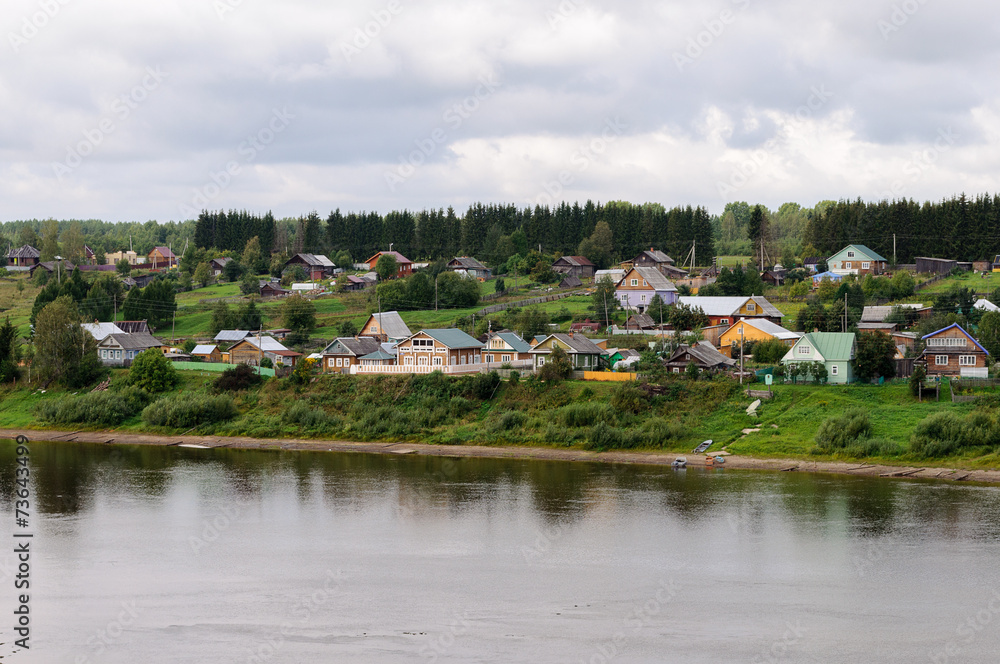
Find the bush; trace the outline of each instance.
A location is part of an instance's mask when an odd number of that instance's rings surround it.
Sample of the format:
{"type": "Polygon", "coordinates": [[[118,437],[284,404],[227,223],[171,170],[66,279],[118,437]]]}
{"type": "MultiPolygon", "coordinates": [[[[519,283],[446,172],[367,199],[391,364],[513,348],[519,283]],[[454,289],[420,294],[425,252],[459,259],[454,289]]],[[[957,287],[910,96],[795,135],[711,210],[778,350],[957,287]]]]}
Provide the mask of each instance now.
{"type": "Polygon", "coordinates": [[[509,373],[509,378],[508,378],[510,385],[514,386],[517,385],[520,379],[520,372],[514,370],[509,373]]]}
{"type": "Polygon", "coordinates": [[[952,413],[946,412],[933,414],[919,423],[911,436],[910,447],[913,452],[924,457],[941,457],[957,453],[967,449],[990,447],[1000,444],[1000,426],[995,415],[978,409],[964,418],[952,413]]]}
{"type": "Polygon", "coordinates": [[[135,386],[153,393],[166,391],[172,388],[178,383],[179,379],[171,361],[167,359],[159,349],[150,348],[140,354],[133,361],[128,373],[127,384],[135,386]]]}
{"type": "Polygon", "coordinates": [[[616,420],[616,413],[614,407],[601,403],[577,403],[565,406],[559,410],[557,416],[560,422],[568,427],[584,427],[593,426],[600,423],[614,424],[616,420]]]}
{"type": "Polygon", "coordinates": [[[826,452],[844,449],[860,440],[869,436],[871,432],[871,422],[867,412],[860,408],[850,408],[840,415],[827,418],[820,426],[815,438],[820,449],[826,452]]]}
{"type": "Polygon", "coordinates": [[[467,393],[476,398],[483,401],[491,399],[502,381],[499,375],[495,370],[484,374],[482,373],[475,375],[471,380],[468,388],[467,393]]]}
{"type": "Polygon", "coordinates": [[[283,423],[297,425],[305,429],[319,431],[339,428],[340,419],[330,415],[320,408],[313,408],[303,401],[297,401],[289,408],[284,411],[281,416],[283,423]]]}
{"type": "Polygon", "coordinates": [[[514,429],[520,429],[524,427],[528,420],[528,416],[524,413],[519,411],[509,411],[502,415],[497,422],[495,429],[502,431],[508,431],[514,429]]]}
{"type": "Polygon", "coordinates": [[[65,398],[59,401],[43,401],[35,409],[36,414],[40,419],[57,424],[81,424],[107,426],[116,426],[142,410],[150,401],[150,394],[144,390],[134,387],[128,387],[118,392],[93,392],[73,398],[65,398]]]}
{"type": "Polygon", "coordinates": [[[225,370],[214,383],[214,389],[221,391],[239,391],[249,389],[258,385],[262,382],[262,377],[258,374],[254,368],[244,364],[240,364],[232,368],[225,370]]]}
{"type": "Polygon", "coordinates": [[[232,398],[226,395],[211,396],[199,395],[183,395],[176,398],[163,398],[146,407],[142,413],[142,419],[147,425],[180,428],[189,428],[204,424],[226,421],[235,417],[238,413],[232,398]]]}
{"type": "Polygon", "coordinates": [[[648,398],[645,392],[639,388],[637,383],[633,381],[620,383],[614,390],[610,400],[610,404],[613,409],[619,412],[627,412],[637,414],[646,409],[649,405],[648,398]]]}

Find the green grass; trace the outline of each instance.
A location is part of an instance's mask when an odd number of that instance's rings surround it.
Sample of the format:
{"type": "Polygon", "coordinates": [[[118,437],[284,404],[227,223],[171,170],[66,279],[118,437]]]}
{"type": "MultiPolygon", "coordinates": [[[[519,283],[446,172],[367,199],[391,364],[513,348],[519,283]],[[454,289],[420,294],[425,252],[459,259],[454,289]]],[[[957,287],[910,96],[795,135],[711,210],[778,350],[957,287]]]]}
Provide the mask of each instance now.
{"type": "Polygon", "coordinates": [[[753,257],[749,256],[718,256],[716,258],[718,267],[734,267],[739,265],[748,264],[753,261],[753,257]]]}
{"type": "Polygon", "coordinates": [[[919,301],[919,297],[928,294],[935,294],[947,292],[954,286],[967,287],[978,293],[987,293],[1000,287],[1000,273],[987,273],[985,278],[979,273],[966,272],[961,275],[944,279],[933,284],[924,289],[917,291],[915,301],[919,301]]]}

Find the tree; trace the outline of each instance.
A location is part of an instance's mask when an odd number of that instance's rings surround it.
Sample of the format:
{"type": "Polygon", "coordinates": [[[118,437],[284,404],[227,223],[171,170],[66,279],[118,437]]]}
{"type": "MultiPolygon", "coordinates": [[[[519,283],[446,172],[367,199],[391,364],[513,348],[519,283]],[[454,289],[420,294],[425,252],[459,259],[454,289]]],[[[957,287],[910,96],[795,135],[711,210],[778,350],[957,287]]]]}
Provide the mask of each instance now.
{"type": "Polygon", "coordinates": [[[533,307],[524,309],[514,316],[512,321],[509,320],[508,327],[514,328],[523,339],[529,340],[538,335],[548,334],[550,330],[549,326],[550,322],[549,314],[537,307],[533,307]]]}
{"type": "Polygon", "coordinates": [[[538,374],[540,380],[547,382],[553,382],[562,379],[568,378],[572,372],[573,368],[568,356],[563,348],[556,346],[549,355],[545,363],[538,374]]]}
{"type": "Polygon", "coordinates": [[[602,220],[597,223],[590,237],[582,241],[578,248],[579,255],[583,255],[600,269],[607,268],[611,263],[613,252],[613,235],[609,224],[602,220]]]}
{"type": "Polygon", "coordinates": [[[36,248],[39,244],[39,238],[33,227],[29,224],[25,224],[19,229],[18,242],[20,246],[28,245],[36,248]]]}
{"type": "Polygon", "coordinates": [[[79,222],[73,221],[62,236],[62,249],[64,253],[64,258],[75,265],[82,263],[85,258],[84,239],[82,231],[79,222]]]}
{"type": "Polygon", "coordinates": [[[794,299],[800,300],[808,294],[810,289],[806,281],[799,281],[791,286],[789,293],[790,297],[794,299]]]}
{"type": "Polygon", "coordinates": [[[133,385],[153,393],[166,391],[174,387],[179,380],[172,362],[165,357],[157,348],[150,348],[138,355],[132,362],[126,381],[129,385],[133,385]]]}
{"type": "Polygon", "coordinates": [[[262,252],[259,237],[253,236],[246,244],[241,259],[242,264],[246,266],[247,270],[255,275],[263,274],[268,268],[268,264],[265,257],[262,252]]]}
{"type": "Polygon", "coordinates": [[[819,384],[823,383],[828,378],[828,371],[824,362],[816,361],[810,363],[809,371],[808,373],[812,376],[814,383],[819,384]]]}
{"type": "Polygon", "coordinates": [[[494,289],[495,293],[500,294],[504,293],[506,289],[506,285],[504,280],[502,277],[498,277],[495,281],[494,285],[494,289]]]}
{"type": "Polygon", "coordinates": [[[297,294],[287,298],[282,305],[282,317],[285,327],[293,331],[289,336],[289,342],[293,345],[297,345],[306,341],[314,328],[316,323],[316,311],[313,302],[297,294]]]}
{"type": "Polygon", "coordinates": [[[670,309],[663,302],[661,297],[656,293],[650,303],[646,312],[657,325],[669,322],[670,314],[670,309]]]}
{"type": "Polygon", "coordinates": [[[394,255],[383,253],[378,260],[375,267],[375,271],[380,281],[388,280],[396,277],[398,272],[397,261],[394,255]]]}
{"type": "Polygon", "coordinates": [[[818,286],[817,294],[820,301],[825,303],[833,301],[837,296],[837,285],[828,277],[824,277],[818,286]]]}
{"type": "Polygon", "coordinates": [[[19,375],[18,365],[20,361],[20,346],[17,340],[17,329],[10,323],[9,316],[0,328],[0,383],[6,383],[11,381],[19,375]]]}
{"type": "Polygon", "coordinates": [[[989,353],[994,358],[1000,357],[1000,312],[995,312],[991,311],[985,313],[979,322],[978,331],[978,339],[981,344],[989,353]]]}
{"type": "Polygon", "coordinates": [[[222,276],[230,283],[236,282],[240,278],[244,271],[242,264],[235,258],[226,263],[222,271],[222,276]]]}
{"type": "Polygon", "coordinates": [[[260,294],[259,282],[258,278],[250,271],[247,271],[240,280],[240,286],[239,286],[241,294],[245,295],[260,294]]]}
{"type": "Polygon", "coordinates": [[[465,308],[474,306],[480,301],[481,291],[479,283],[476,279],[462,276],[454,272],[446,272],[439,275],[437,279],[438,301],[440,306],[459,308],[465,308]]]}
{"type": "Polygon", "coordinates": [[[55,220],[49,220],[43,223],[42,234],[42,245],[40,249],[41,259],[43,262],[55,260],[55,256],[60,255],[60,248],[58,240],[59,231],[58,224],[55,220]]]}
{"type": "Polygon", "coordinates": [[[597,282],[594,293],[591,297],[591,304],[590,308],[594,313],[596,319],[603,321],[603,326],[609,326],[617,309],[619,304],[614,282],[609,276],[604,276],[597,282]]]}
{"type": "Polygon", "coordinates": [[[913,396],[919,396],[920,392],[920,387],[926,378],[926,369],[921,365],[916,365],[910,378],[909,383],[910,391],[913,396]]]}
{"type": "Polygon", "coordinates": [[[45,383],[59,382],[72,388],[85,386],[97,380],[105,371],[97,355],[97,341],[80,326],[78,308],[69,296],[61,296],[44,307],[38,316],[35,328],[35,341],[36,353],[34,363],[39,375],[45,383]]]}
{"type": "Polygon", "coordinates": [[[896,351],[892,338],[882,331],[869,332],[857,334],[857,345],[855,365],[855,371],[859,380],[863,382],[869,382],[878,377],[892,378],[896,375],[894,358],[896,351]]]}
{"type": "Polygon", "coordinates": [[[158,329],[170,322],[177,307],[175,291],[170,281],[161,278],[155,280],[144,288],[133,287],[126,297],[122,308],[124,320],[145,320],[152,329],[158,329]]]}
{"type": "Polygon", "coordinates": [[[690,361],[685,370],[686,377],[691,380],[697,380],[700,374],[700,371],[697,365],[694,361],[690,361]]]}
{"type": "Polygon", "coordinates": [[[895,299],[900,299],[912,296],[915,291],[915,282],[911,274],[907,271],[903,270],[899,270],[892,278],[892,297],[895,299]]]}
{"type": "Polygon", "coordinates": [[[225,301],[219,300],[212,308],[212,313],[210,325],[211,333],[213,337],[223,330],[229,329],[233,329],[237,327],[237,319],[236,315],[225,301]]]}
{"type": "Polygon", "coordinates": [[[354,337],[358,335],[359,330],[356,324],[353,321],[347,320],[338,325],[338,337],[354,337]]]}
{"type": "Polygon", "coordinates": [[[243,330],[258,330],[263,328],[264,319],[262,313],[256,303],[256,298],[251,298],[242,304],[235,314],[235,322],[234,327],[243,330]]]}
{"type": "Polygon", "coordinates": [[[112,319],[118,307],[123,305],[125,292],[121,280],[115,275],[108,273],[102,273],[92,284],[85,299],[81,302],[80,307],[84,315],[89,319],[96,319],[100,321],[107,321],[112,319]]]}
{"type": "Polygon", "coordinates": [[[700,307],[695,307],[683,304],[678,304],[669,308],[669,324],[676,330],[692,330],[708,326],[711,321],[700,307]]]}
{"type": "Polygon", "coordinates": [[[193,279],[203,287],[207,287],[212,278],[212,272],[207,262],[202,262],[197,265],[194,271],[193,279]]]}
{"type": "Polygon", "coordinates": [[[123,277],[129,277],[132,267],[127,258],[121,258],[116,264],[116,269],[117,273],[123,277]]]}
{"type": "Polygon", "coordinates": [[[789,348],[781,339],[772,338],[754,343],[752,350],[753,358],[756,363],[765,364],[778,364],[787,353],[789,348]]]}

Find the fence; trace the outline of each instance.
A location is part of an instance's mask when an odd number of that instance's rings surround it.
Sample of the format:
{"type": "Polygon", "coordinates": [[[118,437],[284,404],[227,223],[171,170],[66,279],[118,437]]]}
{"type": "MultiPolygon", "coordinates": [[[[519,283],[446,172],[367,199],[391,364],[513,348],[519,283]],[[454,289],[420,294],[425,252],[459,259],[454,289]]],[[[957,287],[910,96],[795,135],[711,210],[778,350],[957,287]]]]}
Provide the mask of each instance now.
{"type": "Polygon", "coordinates": [[[495,370],[500,371],[501,367],[505,367],[503,371],[516,370],[524,372],[532,370],[532,360],[522,360],[513,362],[499,363],[483,363],[452,365],[352,365],[349,372],[353,375],[391,374],[428,374],[438,370],[446,375],[453,375],[479,373],[485,373],[495,370]]]}
{"type": "Polygon", "coordinates": [[[511,308],[522,307],[554,301],[581,294],[581,291],[574,291],[561,293],[514,302],[494,305],[485,308],[476,313],[476,316],[483,316],[505,310],[511,308]]]}
{"type": "MultiPolygon", "coordinates": [[[[174,369],[185,371],[199,371],[220,373],[226,370],[234,368],[239,365],[234,364],[222,363],[194,362],[173,362],[174,369]]],[[[271,368],[266,368],[254,367],[260,375],[267,376],[275,376],[275,370],[271,368]]]]}

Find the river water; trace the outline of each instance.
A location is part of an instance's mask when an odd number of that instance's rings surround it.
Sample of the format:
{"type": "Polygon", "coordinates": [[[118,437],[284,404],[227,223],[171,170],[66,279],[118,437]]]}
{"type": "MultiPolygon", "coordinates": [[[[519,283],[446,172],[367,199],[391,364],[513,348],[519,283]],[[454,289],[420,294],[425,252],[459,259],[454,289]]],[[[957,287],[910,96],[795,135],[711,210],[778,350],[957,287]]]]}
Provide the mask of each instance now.
{"type": "MultiPolygon", "coordinates": [[[[161,662],[997,662],[1000,656],[1000,488],[822,475],[499,460],[32,443],[31,649],[14,652],[14,546],[0,553],[1,661],[60,663],[161,662]]],[[[0,443],[1,537],[14,542],[15,446],[0,443]]]]}

